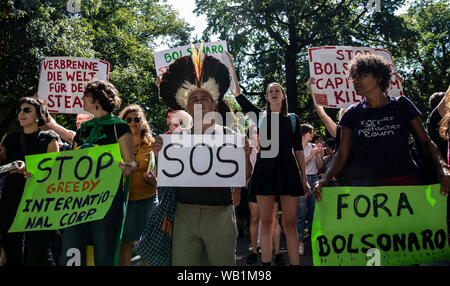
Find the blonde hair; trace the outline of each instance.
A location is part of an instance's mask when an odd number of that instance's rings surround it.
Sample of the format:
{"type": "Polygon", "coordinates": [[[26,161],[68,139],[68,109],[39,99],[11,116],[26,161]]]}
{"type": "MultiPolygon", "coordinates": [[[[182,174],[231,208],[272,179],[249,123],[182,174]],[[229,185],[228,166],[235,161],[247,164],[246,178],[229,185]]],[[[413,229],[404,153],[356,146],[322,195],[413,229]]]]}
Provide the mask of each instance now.
{"type": "Polygon", "coordinates": [[[270,82],[272,83],[269,83],[266,89],[266,108],[267,112],[271,112],[270,106],[270,102],[268,100],[268,92],[270,87],[273,86],[278,86],[281,90],[284,96],[280,113],[287,116],[288,114],[288,106],[287,97],[286,93],[284,89],[279,83],[275,82],[270,82]]]}

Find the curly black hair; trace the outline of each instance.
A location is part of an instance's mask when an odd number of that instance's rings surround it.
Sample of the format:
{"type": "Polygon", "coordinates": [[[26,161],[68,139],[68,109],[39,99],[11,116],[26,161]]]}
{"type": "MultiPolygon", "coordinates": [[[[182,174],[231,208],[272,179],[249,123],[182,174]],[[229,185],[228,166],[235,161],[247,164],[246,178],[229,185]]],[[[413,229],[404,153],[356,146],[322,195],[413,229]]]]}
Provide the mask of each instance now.
{"type": "Polygon", "coordinates": [[[114,86],[112,83],[106,81],[100,80],[92,80],[92,81],[85,83],[85,87],[84,94],[85,96],[89,94],[93,96],[93,100],[98,102],[101,106],[103,110],[109,113],[113,112],[120,107],[121,101],[118,90],[114,86]]]}
{"type": "Polygon", "coordinates": [[[350,61],[349,66],[348,76],[351,77],[357,74],[364,74],[368,73],[372,74],[376,78],[382,79],[379,85],[383,92],[386,92],[390,86],[391,74],[393,70],[389,62],[381,56],[373,54],[360,54],[350,61]]]}

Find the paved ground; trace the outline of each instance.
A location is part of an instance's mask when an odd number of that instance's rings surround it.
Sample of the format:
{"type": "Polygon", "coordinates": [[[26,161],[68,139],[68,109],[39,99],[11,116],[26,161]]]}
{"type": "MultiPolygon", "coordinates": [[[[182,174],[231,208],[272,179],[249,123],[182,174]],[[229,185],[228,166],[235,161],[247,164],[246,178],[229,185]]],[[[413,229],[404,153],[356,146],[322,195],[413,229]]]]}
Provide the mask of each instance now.
{"type": "MultiPolygon", "coordinates": [[[[239,266],[250,266],[246,262],[247,256],[251,253],[250,248],[251,250],[251,243],[249,237],[243,237],[245,238],[238,239],[237,246],[236,264],[239,266]]],[[[300,256],[300,266],[313,266],[312,260],[311,249],[310,245],[306,245],[304,255],[300,256]]],[[[282,234],[280,243],[281,247],[280,248],[280,253],[283,255],[287,266],[289,262],[285,239],[282,234]]],[[[258,256],[258,262],[253,266],[261,265],[260,253],[258,256]]],[[[272,261],[272,265],[276,265],[273,263],[272,261]]]]}
{"type": "MultiPolygon", "coordinates": [[[[257,266],[261,265],[260,253],[258,256],[258,260],[256,264],[250,265],[246,264],[247,256],[251,253],[250,248],[251,250],[251,243],[249,237],[245,236],[237,240],[237,247],[236,262],[237,266],[257,266]]],[[[306,245],[304,255],[300,256],[300,266],[313,266],[312,260],[311,249],[310,245],[306,245]]],[[[288,256],[285,239],[282,233],[280,243],[281,247],[280,248],[280,252],[283,256],[286,262],[286,265],[288,265],[288,256]]],[[[132,262],[132,266],[141,266],[143,265],[142,261],[139,256],[133,258],[132,262]]],[[[272,265],[276,265],[273,262],[272,265]]]]}

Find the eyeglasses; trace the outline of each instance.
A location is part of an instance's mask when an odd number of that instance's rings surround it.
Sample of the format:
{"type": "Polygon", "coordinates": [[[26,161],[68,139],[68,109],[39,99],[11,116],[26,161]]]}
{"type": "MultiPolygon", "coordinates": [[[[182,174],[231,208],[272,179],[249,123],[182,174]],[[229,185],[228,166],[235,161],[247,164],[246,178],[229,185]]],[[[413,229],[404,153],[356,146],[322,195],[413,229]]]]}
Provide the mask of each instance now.
{"type": "Polygon", "coordinates": [[[136,117],[132,118],[133,117],[128,117],[127,119],[126,117],[126,122],[129,123],[130,123],[134,120],[135,123],[139,123],[141,120],[141,118],[140,117],[136,117]]]}
{"type": "Polygon", "coordinates": [[[23,108],[19,108],[16,110],[16,114],[18,114],[22,111],[25,113],[29,113],[31,112],[31,108],[29,107],[25,107],[22,109],[23,108]]]}

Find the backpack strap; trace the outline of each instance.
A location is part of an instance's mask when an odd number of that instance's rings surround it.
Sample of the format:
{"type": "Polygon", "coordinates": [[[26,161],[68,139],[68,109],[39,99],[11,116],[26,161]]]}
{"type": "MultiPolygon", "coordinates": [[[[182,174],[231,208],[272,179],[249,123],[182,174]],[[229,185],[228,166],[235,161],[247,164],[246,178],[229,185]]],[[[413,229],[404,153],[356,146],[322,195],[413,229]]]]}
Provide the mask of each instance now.
{"type": "Polygon", "coordinates": [[[292,129],[292,133],[295,133],[296,129],[296,118],[294,113],[289,113],[288,115],[291,121],[292,129]]]}

